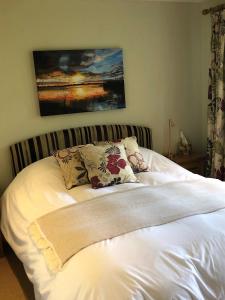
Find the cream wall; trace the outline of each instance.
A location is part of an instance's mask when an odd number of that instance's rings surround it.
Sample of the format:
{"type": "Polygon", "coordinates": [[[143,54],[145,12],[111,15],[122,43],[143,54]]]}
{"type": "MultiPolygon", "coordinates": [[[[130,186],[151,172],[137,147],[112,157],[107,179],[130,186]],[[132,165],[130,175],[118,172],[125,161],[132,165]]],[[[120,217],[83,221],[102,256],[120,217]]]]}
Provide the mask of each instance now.
{"type": "Polygon", "coordinates": [[[202,124],[204,117],[202,111],[203,104],[200,87],[201,81],[201,25],[200,4],[189,4],[167,3],[125,0],[8,0],[0,2],[1,74],[0,86],[1,90],[0,123],[0,190],[6,186],[12,178],[9,151],[9,145],[22,139],[42,133],[63,128],[100,123],[132,123],[150,126],[153,131],[154,149],[161,152],[166,151],[167,137],[167,126],[168,118],[172,117],[177,125],[176,132],[181,128],[191,140],[195,149],[200,150],[203,146],[203,128],[202,124]],[[40,117],[39,114],[32,57],[32,50],[99,48],[103,47],[122,47],[124,52],[125,86],[127,108],[122,110],[46,117],[40,117]]]}

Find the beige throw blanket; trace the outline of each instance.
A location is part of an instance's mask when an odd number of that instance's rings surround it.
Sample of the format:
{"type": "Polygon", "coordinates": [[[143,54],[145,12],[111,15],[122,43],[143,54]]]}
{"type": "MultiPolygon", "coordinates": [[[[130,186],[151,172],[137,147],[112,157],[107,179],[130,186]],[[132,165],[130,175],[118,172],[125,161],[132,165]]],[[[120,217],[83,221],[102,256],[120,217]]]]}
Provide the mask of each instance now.
{"type": "Polygon", "coordinates": [[[212,212],[225,207],[225,184],[212,180],[203,179],[196,181],[188,182],[170,183],[159,186],[149,186],[141,187],[126,191],[117,192],[61,208],[38,219],[30,225],[29,232],[36,245],[42,252],[51,271],[55,272],[59,271],[67,260],[82,249],[94,243],[121,235],[141,228],[160,225],[193,215],[212,212]]]}

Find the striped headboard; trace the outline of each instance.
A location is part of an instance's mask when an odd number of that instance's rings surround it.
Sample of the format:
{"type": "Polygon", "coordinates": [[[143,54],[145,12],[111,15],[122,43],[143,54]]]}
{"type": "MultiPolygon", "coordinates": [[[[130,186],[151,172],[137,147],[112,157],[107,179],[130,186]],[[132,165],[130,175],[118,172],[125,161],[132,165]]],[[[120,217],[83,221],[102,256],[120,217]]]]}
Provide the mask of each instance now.
{"type": "Polygon", "coordinates": [[[53,150],[60,149],[77,145],[91,143],[94,141],[111,140],[116,140],[130,136],[137,136],[138,145],[151,149],[152,143],[150,128],[133,125],[98,125],[94,126],[90,126],[66,129],[53,132],[34,137],[28,139],[12,145],[10,148],[12,158],[14,175],[15,175],[28,165],[45,157],[50,156],[53,150]]]}

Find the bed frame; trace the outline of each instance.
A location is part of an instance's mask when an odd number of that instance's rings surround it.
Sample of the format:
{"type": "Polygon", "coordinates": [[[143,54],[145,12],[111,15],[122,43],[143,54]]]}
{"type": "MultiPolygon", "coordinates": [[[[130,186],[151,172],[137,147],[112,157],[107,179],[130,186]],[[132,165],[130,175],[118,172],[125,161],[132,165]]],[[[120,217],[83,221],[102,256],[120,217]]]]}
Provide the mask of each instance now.
{"type": "Polygon", "coordinates": [[[96,125],[94,126],[88,126],[75,128],[65,129],[48,133],[33,137],[10,146],[10,150],[13,164],[13,171],[15,176],[18,173],[24,168],[30,164],[41,159],[51,155],[54,150],[82,144],[92,143],[93,141],[112,140],[116,140],[131,136],[136,136],[139,145],[143,147],[151,149],[152,143],[151,129],[147,127],[132,125],[96,125]]]}

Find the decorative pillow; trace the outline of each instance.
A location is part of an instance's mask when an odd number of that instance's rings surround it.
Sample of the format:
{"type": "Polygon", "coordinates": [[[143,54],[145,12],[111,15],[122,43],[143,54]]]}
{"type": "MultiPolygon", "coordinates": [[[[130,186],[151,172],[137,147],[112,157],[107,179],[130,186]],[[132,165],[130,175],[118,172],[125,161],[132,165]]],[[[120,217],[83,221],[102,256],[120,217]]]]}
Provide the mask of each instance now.
{"type": "Polygon", "coordinates": [[[143,156],[140,152],[139,147],[137,143],[137,139],[136,136],[131,136],[133,137],[128,137],[119,141],[115,141],[115,142],[108,141],[94,142],[95,145],[101,145],[122,143],[124,145],[126,152],[127,158],[132,168],[135,173],[144,172],[150,171],[150,170],[149,166],[145,163],[143,156]]]}
{"type": "Polygon", "coordinates": [[[69,148],[64,149],[62,150],[58,150],[53,153],[59,165],[63,175],[65,183],[67,189],[71,189],[73,186],[77,186],[85,184],[89,182],[86,169],[82,158],[81,157],[79,150],[80,149],[85,146],[82,145],[80,146],[76,146],[69,148]]]}
{"type": "Polygon", "coordinates": [[[108,145],[99,146],[89,145],[84,147],[80,149],[80,154],[83,159],[88,172],[88,176],[93,188],[97,189],[98,188],[128,182],[138,182],[138,181],[133,172],[127,159],[125,149],[122,144],[114,144],[116,145],[106,144],[108,145]]]}

